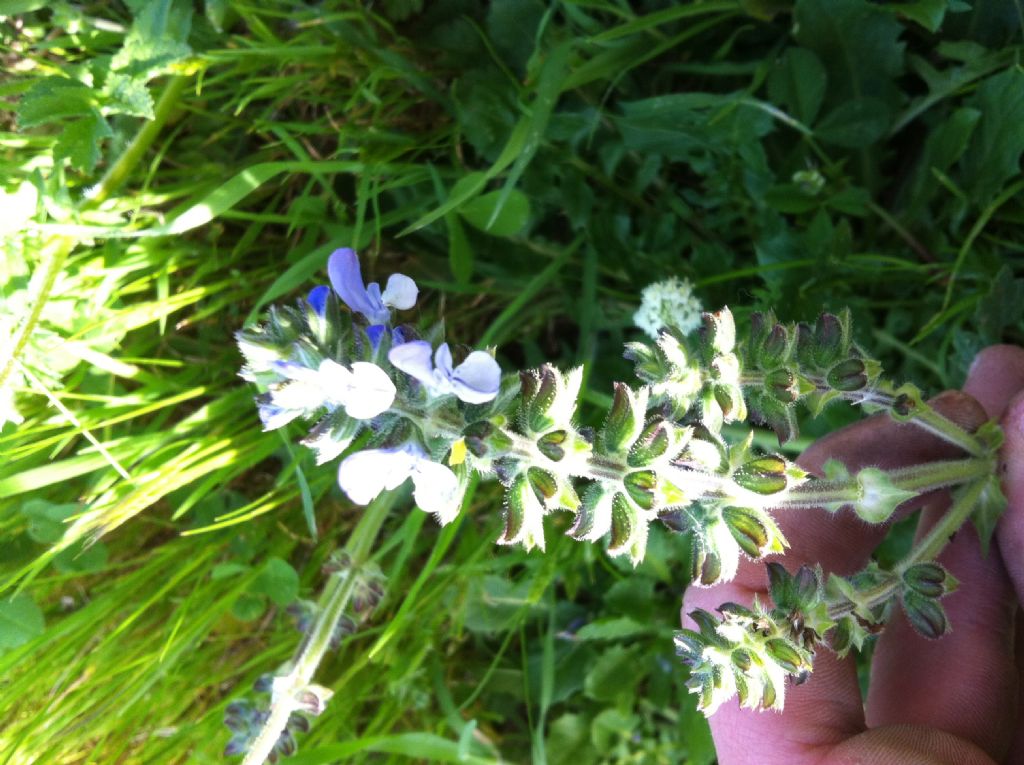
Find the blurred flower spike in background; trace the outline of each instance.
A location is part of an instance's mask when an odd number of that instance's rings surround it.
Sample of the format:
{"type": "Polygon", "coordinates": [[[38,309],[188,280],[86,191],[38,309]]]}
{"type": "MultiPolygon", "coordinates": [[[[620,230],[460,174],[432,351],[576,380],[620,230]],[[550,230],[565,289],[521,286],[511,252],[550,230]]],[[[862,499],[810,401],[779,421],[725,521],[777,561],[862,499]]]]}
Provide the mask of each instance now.
{"type": "Polygon", "coordinates": [[[661,330],[667,327],[675,327],[684,335],[689,333],[701,325],[702,306],[700,301],[693,292],[693,285],[687,280],[674,277],[647,285],[641,293],[641,306],[633,315],[634,324],[656,340],[661,330]]]}

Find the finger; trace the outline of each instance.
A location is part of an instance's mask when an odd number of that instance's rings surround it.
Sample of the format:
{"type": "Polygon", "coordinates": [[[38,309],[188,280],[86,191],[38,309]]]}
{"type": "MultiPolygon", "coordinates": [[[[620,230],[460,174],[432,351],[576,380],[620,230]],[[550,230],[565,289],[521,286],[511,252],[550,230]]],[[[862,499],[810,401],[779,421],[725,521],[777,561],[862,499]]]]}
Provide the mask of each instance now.
{"type": "MultiPolygon", "coordinates": [[[[721,765],[749,762],[751,752],[758,752],[758,761],[766,765],[818,760],[821,751],[865,729],[863,707],[853,660],[840,660],[826,650],[816,656],[814,673],[808,683],[787,689],[785,711],[780,714],[742,710],[734,703],[724,705],[710,720],[721,765]],[[772,740],[771,751],[764,751],[756,741],[772,740]]],[[[819,473],[827,456],[841,460],[852,471],[868,465],[893,467],[956,456],[958,451],[936,437],[912,425],[896,423],[886,415],[872,417],[820,441],[799,460],[805,469],[819,473]]],[[[791,545],[785,564],[792,569],[803,563],[821,562],[825,570],[848,574],[862,567],[885,531],[868,525],[847,510],[832,514],[816,510],[777,511],[775,515],[791,545]]],[[[764,563],[746,561],[734,582],[705,589],[689,588],[684,600],[684,611],[702,608],[711,611],[728,601],[749,605],[755,593],[765,593],[764,563]]],[[[953,393],[940,396],[932,404],[948,416],[979,424],[985,419],[977,403],[967,396],[953,393]]]]}
{"type": "MultiPolygon", "coordinates": [[[[1017,727],[1017,671],[1012,638],[1017,601],[1010,586],[1000,553],[994,544],[988,557],[983,559],[976,531],[967,525],[938,558],[961,582],[959,589],[943,600],[953,632],[936,642],[921,638],[900,613],[891,621],[878,643],[873,663],[867,710],[868,725],[920,724],[947,731],[971,741],[1002,762],[1017,727]]],[[[988,417],[1000,417],[1013,393],[1024,387],[1024,351],[1003,346],[982,352],[973,366],[965,389],[985,407],[988,417]]],[[[929,508],[922,516],[919,536],[942,516],[942,508],[929,508]]]]}
{"type": "MultiPolygon", "coordinates": [[[[871,465],[890,469],[944,459],[951,459],[964,455],[956,447],[910,423],[897,423],[884,413],[868,418],[819,440],[803,453],[798,462],[806,470],[820,476],[826,459],[838,459],[851,473],[871,465]]],[[[869,556],[885,535],[888,526],[867,524],[848,508],[834,513],[803,509],[775,510],[774,515],[790,544],[785,556],[787,568],[794,568],[803,563],[821,563],[826,571],[843,575],[851,574],[863,567],[869,556]]],[[[930,403],[937,411],[973,430],[987,420],[986,414],[972,397],[956,391],[948,391],[934,398],[930,403]]],[[[760,589],[764,586],[764,564],[749,562],[741,567],[738,579],[745,586],[760,589]]],[[[934,495],[926,495],[903,506],[897,518],[923,503],[935,499],[934,495]]]]}
{"type": "MultiPolygon", "coordinates": [[[[1024,394],[1019,394],[1010,405],[1002,422],[1006,439],[1003,452],[1005,461],[1002,467],[1004,488],[1008,502],[1006,513],[997,529],[997,543],[1003,554],[1019,602],[1024,603],[1024,394]]],[[[1024,715],[1024,619],[1018,618],[1017,629],[1022,634],[1018,656],[1019,689],[1018,696],[1019,708],[1024,715]]],[[[1013,765],[1024,765],[1024,720],[1018,720],[1015,740],[1011,747],[1011,754],[1007,762],[1013,765]]]]}
{"type": "Polygon", "coordinates": [[[821,760],[829,765],[996,765],[990,756],[970,742],[945,732],[928,727],[900,725],[873,729],[841,743],[821,760]]]}

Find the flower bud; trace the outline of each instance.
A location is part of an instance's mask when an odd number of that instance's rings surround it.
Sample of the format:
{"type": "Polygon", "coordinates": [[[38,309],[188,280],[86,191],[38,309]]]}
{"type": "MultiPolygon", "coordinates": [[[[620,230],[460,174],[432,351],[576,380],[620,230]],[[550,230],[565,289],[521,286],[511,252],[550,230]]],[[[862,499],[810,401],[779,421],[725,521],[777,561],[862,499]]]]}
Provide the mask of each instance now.
{"type": "Polygon", "coordinates": [[[558,462],[564,457],[565,453],[564,445],[568,437],[568,433],[564,430],[557,430],[546,434],[536,441],[538,449],[545,457],[554,462],[558,462]]]}
{"type": "Polygon", "coordinates": [[[905,590],[902,596],[902,603],[905,614],[916,631],[926,638],[931,639],[937,639],[949,630],[949,624],[943,607],[936,599],[922,595],[912,590],[905,590]]]}
{"type": "Polygon", "coordinates": [[[829,370],[826,376],[826,380],[829,386],[836,390],[847,392],[851,392],[863,389],[868,383],[865,364],[862,359],[850,358],[837,364],[829,370]]]}
{"type": "Polygon", "coordinates": [[[545,504],[558,493],[558,486],[555,477],[547,471],[536,467],[530,467],[527,471],[527,477],[539,501],[543,504],[545,504]]]}
{"type": "Polygon", "coordinates": [[[691,664],[701,661],[705,644],[700,635],[690,630],[685,629],[676,633],[674,637],[674,642],[676,650],[676,654],[686,663],[691,664]]]}
{"type": "Polygon", "coordinates": [[[635,566],[641,561],[646,550],[646,545],[648,526],[646,519],[640,517],[639,511],[627,498],[624,494],[618,492],[613,495],[611,506],[611,532],[608,551],[610,555],[618,555],[628,552],[635,566]]]}
{"type": "Polygon", "coordinates": [[[789,333],[786,327],[780,324],[776,324],[772,327],[760,349],[759,360],[763,367],[769,369],[784,364],[787,360],[790,344],[789,333]]]}
{"type": "Polygon", "coordinates": [[[624,487],[632,500],[643,509],[648,510],[652,509],[655,503],[655,493],[658,483],[658,478],[652,470],[641,470],[628,473],[623,480],[624,487]]]}
{"type": "Polygon", "coordinates": [[[789,674],[795,674],[805,667],[805,662],[797,649],[787,640],[780,638],[772,638],[765,643],[765,652],[771,658],[789,674]]]}
{"type": "Polygon", "coordinates": [[[798,398],[799,392],[796,375],[791,370],[780,368],[768,373],[765,377],[765,387],[776,400],[784,404],[792,403],[798,398]]]}
{"type": "Polygon", "coordinates": [[[838,316],[824,312],[819,317],[815,325],[815,338],[816,350],[820,365],[824,366],[844,352],[846,341],[843,323],[838,316]]]}
{"type": "Polygon", "coordinates": [[[706,347],[705,352],[709,359],[715,355],[731,353],[735,345],[735,326],[732,314],[727,307],[717,312],[704,313],[702,317],[704,324],[701,335],[706,347]]]}
{"type": "Polygon", "coordinates": [[[558,373],[551,365],[545,365],[536,371],[525,371],[520,373],[522,397],[524,412],[525,424],[532,432],[543,432],[551,428],[555,423],[551,410],[555,403],[558,385],[557,377],[558,373]]]}
{"type": "Polygon", "coordinates": [[[670,445],[669,424],[662,420],[655,420],[645,427],[633,445],[627,459],[628,464],[632,467],[643,467],[649,465],[665,454],[670,445]]]}
{"type": "Polygon", "coordinates": [[[633,391],[626,384],[616,383],[612,405],[602,431],[604,445],[611,453],[620,453],[626,451],[638,437],[643,427],[648,397],[648,388],[642,388],[638,391],[633,391]]]}
{"type": "Polygon", "coordinates": [[[635,364],[634,374],[644,383],[654,383],[659,381],[665,376],[667,371],[655,349],[643,343],[631,342],[625,345],[624,357],[635,364]]]}
{"type": "Polygon", "coordinates": [[[750,461],[739,467],[733,474],[734,481],[740,486],[755,493],[766,496],[783,491],[787,486],[787,463],[783,458],[773,455],[767,455],[750,461]]]}
{"type": "Polygon", "coordinates": [[[496,429],[493,424],[485,420],[481,420],[471,424],[463,431],[463,435],[467,449],[476,457],[481,458],[487,455],[488,451],[488,445],[487,441],[496,429]]]}
{"type": "Polygon", "coordinates": [[[733,537],[742,550],[751,558],[760,558],[763,550],[768,546],[770,539],[769,532],[756,511],[750,509],[737,507],[725,507],[722,512],[723,518],[733,537]]]}
{"type": "Polygon", "coordinates": [[[751,654],[746,650],[741,648],[733,651],[730,657],[733,664],[735,666],[742,672],[748,671],[752,665],[752,659],[751,654]]]}
{"type": "Polygon", "coordinates": [[[947,571],[940,565],[933,562],[924,562],[912,566],[903,572],[903,580],[907,586],[923,596],[930,598],[939,598],[946,592],[947,571]]]}

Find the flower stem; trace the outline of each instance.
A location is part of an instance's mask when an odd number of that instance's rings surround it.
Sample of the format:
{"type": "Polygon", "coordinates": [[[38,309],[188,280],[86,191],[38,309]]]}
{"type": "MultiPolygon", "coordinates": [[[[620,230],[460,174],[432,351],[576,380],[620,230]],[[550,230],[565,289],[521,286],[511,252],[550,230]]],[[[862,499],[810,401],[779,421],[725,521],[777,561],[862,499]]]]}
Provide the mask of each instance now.
{"type": "Polygon", "coordinates": [[[188,81],[186,76],[173,76],[167,83],[154,108],[154,118],[144,123],[131,142],[119,157],[108,169],[99,183],[88,194],[83,207],[88,208],[97,206],[106,200],[128,177],[156,138],[173,111],[188,81]]]}
{"type": "MultiPolygon", "coordinates": [[[[896,565],[891,574],[885,581],[861,592],[862,597],[861,602],[869,608],[873,608],[885,602],[895,595],[902,586],[902,575],[904,571],[916,564],[934,560],[969,518],[985,488],[985,480],[973,480],[955,499],[948,511],[915,546],[907,556],[896,565]]],[[[834,620],[853,612],[857,605],[845,599],[830,606],[828,615],[834,620]]]]}
{"type": "Polygon", "coordinates": [[[362,570],[368,562],[373,545],[382,524],[395,501],[393,493],[388,492],[368,506],[345,546],[350,562],[347,569],[331,574],[319,600],[316,619],[306,639],[302,642],[289,672],[275,678],[269,715],[247,752],[241,765],[261,765],[266,761],[287,725],[292,714],[302,708],[300,700],[303,693],[310,685],[322,659],[328,650],[337,626],[346,613],[349,602],[361,578],[362,570]]]}
{"type": "MultiPolygon", "coordinates": [[[[990,474],[992,470],[992,460],[987,458],[970,457],[966,459],[931,462],[893,470],[887,473],[897,488],[913,492],[920,495],[933,490],[965,483],[990,474]]],[[[848,479],[837,481],[814,480],[797,487],[783,499],[774,501],[772,505],[777,508],[803,508],[830,507],[835,509],[860,499],[861,491],[855,474],[848,479]]]]}
{"type": "Polygon", "coordinates": [[[988,449],[976,438],[951,420],[941,414],[927,403],[923,403],[915,412],[909,422],[927,431],[977,457],[985,457],[988,453],[988,449]]]}

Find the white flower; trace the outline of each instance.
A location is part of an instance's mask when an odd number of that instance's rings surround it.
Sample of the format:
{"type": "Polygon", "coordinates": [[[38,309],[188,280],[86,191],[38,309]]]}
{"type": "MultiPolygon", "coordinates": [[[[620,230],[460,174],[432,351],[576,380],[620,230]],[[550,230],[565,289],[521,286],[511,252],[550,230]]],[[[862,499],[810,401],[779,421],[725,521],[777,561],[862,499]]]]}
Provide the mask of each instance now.
{"type": "Polygon", "coordinates": [[[454,394],[462,401],[473,404],[481,404],[493,400],[499,391],[501,374],[499,366],[491,355],[483,351],[472,351],[458,367],[452,367],[452,355],[447,343],[440,345],[434,353],[430,344],[424,341],[413,341],[393,347],[389,352],[388,359],[394,366],[422,383],[432,397],[454,394]]]}
{"type": "Polygon", "coordinates": [[[701,315],[703,308],[699,300],[693,293],[693,285],[687,280],[673,277],[668,279],[648,285],[641,293],[641,306],[633,315],[634,324],[655,340],[663,328],[674,327],[686,335],[701,325],[701,315]]]}
{"type": "Polygon", "coordinates": [[[260,401],[260,414],[265,430],[275,429],[302,415],[310,414],[322,408],[333,409],[343,407],[348,415],[356,419],[372,419],[390,408],[396,394],[396,387],[383,369],[369,362],[354,362],[349,369],[330,359],[324,359],[316,370],[294,362],[274,362],[271,368],[288,380],[271,389],[260,401]]]}
{"type": "Polygon", "coordinates": [[[353,502],[362,505],[368,504],[383,491],[395,489],[408,478],[413,480],[415,502],[422,510],[436,515],[441,524],[445,525],[455,518],[461,506],[461,492],[458,479],[454,472],[444,465],[431,461],[418,446],[407,444],[399,448],[366,450],[350,455],[340,465],[338,475],[339,484],[353,502]]]}

